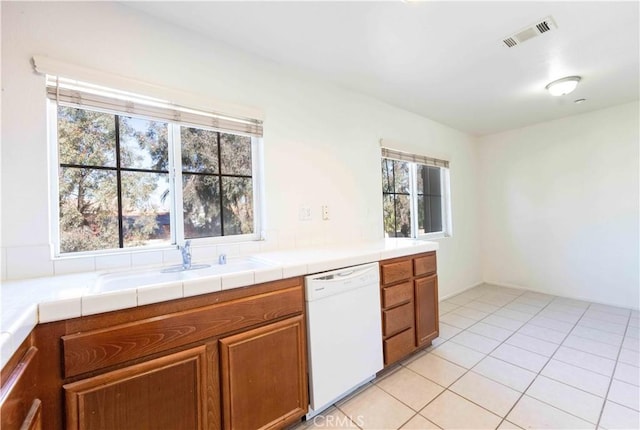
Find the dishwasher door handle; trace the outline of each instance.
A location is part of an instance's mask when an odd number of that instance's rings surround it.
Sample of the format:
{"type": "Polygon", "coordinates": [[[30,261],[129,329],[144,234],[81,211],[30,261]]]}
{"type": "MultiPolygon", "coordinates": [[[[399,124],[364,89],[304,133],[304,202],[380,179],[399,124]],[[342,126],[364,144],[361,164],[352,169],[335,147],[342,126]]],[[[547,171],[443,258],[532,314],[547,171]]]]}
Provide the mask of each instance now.
{"type": "Polygon", "coordinates": [[[336,275],[340,277],[345,277],[351,275],[357,271],[355,270],[351,270],[347,272],[341,272],[336,275]]]}

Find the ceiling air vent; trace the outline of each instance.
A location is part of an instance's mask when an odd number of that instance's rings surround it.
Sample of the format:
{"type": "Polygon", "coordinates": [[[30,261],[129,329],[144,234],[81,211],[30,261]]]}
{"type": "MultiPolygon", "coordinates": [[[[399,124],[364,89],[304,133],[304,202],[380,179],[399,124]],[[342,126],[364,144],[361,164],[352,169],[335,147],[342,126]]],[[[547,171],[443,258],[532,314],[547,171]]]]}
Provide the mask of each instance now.
{"type": "Polygon", "coordinates": [[[540,33],[543,33],[551,30],[551,28],[548,23],[549,22],[544,21],[543,22],[536,24],[536,27],[540,33]]]}
{"type": "Polygon", "coordinates": [[[502,41],[507,47],[511,48],[521,44],[530,39],[557,28],[556,24],[553,17],[549,16],[536,23],[531,25],[503,39],[502,41]]]}
{"type": "Polygon", "coordinates": [[[509,47],[513,47],[517,45],[517,42],[512,38],[510,37],[506,39],[505,38],[504,43],[509,47]]]}

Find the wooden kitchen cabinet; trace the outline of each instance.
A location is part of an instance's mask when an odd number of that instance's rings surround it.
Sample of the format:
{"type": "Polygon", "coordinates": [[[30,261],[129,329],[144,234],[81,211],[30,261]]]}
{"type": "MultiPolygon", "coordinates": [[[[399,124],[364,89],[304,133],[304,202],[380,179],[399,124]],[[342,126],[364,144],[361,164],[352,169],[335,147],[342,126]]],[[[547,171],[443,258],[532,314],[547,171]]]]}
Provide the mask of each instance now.
{"type": "Polygon", "coordinates": [[[428,346],[438,336],[439,330],[438,293],[437,279],[437,275],[434,274],[426,277],[414,280],[415,290],[415,310],[416,332],[416,347],[428,346]]]}
{"type": "Polygon", "coordinates": [[[65,385],[67,429],[74,430],[109,429],[169,429],[180,430],[207,429],[207,421],[206,383],[207,379],[206,362],[206,346],[194,348],[126,367],[110,372],[65,385]]]}
{"type": "Polygon", "coordinates": [[[220,340],[222,403],[222,420],[224,430],[239,429],[280,429],[296,422],[306,413],[308,402],[306,378],[306,348],[304,322],[301,315],[228,337],[220,340]]]}
{"type": "Polygon", "coordinates": [[[100,314],[38,325],[2,371],[2,430],[35,430],[190,429],[282,429],[298,421],[307,413],[306,331],[303,278],[298,277],[100,314]]]}
{"type": "MultiPolygon", "coordinates": [[[[210,295],[200,300],[197,307],[182,306],[170,312],[155,312],[109,325],[101,325],[62,336],[64,365],[63,370],[65,377],[79,380],[64,385],[66,400],[66,429],[73,430],[121,429],[151,430],[160,429],[280,429],[301,419],[307,412],[306,345],[302,277],[210,295]]],[[[165,302],[155,307],[171,306],[165,302]]],[[[188,303],[195,299],[184,299],[188,303]]]]}
{"type": "Polygon", "coordinates": [[[13,358],[2,371],[2,385],[0,389],[0,429],[5,430],[39,430],[43,428],[42,421],[42,405],[41,400],[37,398],[37,377],[39,352],[37,348],[31,345],[33,339],[29,337],[18,350],[13,358]]]}
{"type": "Polygon", "coordinates": [[[383,329],[383,345],[385,366],[390,365],[406,357],[418,349],[430,345],[433,339],[437,337],[439,332],[438,293],[436,252],[429,252],[421,254],[387,260],[380,262],[381,296],[381,305],[383,329]]]}

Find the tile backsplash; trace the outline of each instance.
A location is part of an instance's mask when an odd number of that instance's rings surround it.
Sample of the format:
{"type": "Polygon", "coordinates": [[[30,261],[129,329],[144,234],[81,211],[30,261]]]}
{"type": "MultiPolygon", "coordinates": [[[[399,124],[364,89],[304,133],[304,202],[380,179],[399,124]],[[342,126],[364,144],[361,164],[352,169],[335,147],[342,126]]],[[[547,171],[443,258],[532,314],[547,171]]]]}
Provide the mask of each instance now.
{"type": "Polygon", "coordinates": [[[103,255],[95,257],[96,266],[96,270],[106,270],[111,269],[126,268],[131,267],[131,263],[132,259],[131,257],[132,253],[123,253],[121,254],[103,255]]]}
{"type": "Polygon", "coordinates": [[[163,251],[145,251],[143,252],[136,252],[131,254],[131,267],[157,266],[163,264],[163,251]]]}
{"type": "MultiPolygon", "coordinates": [[[[64,257],[52,259],[49,245],[34,245],[36,246],[6,247],[0,249],[0,274],[2,280],[10,280],[108,270],[117,270],[150,266],[181,264],[180,252],[176,249],[134,251],[108,255],[64,257]]],[[[339,232],[328,229],[314,232],[307,230],[295,232],[270,230],[265,233],[266,240],[223,244],[199,245],[195,243],[192,247],[193,262],[208,262],[217,261],[218,255],[225,253],[229,258],[252,255],[257,253],[308,247],[378,239],[371,230],[342,228],[339,232]]]]}
{"type": "Polygon", "coordinates": [[[42,245],[38,246],[33,246],[11,247],[5,248],[6,254],[6,279],[16,279],[37,277],[50,276],[54,275],[54,265],[50,253],[50,249],[48,245],[42,245]]]}
{"type": "Polygon", "coordinates": [[[96,261],[95,257],[77,257],[73,258],[61,259],[54,260],[54,275],[62,275],[75,273],[95,271],[96,269],[96,261]]]}

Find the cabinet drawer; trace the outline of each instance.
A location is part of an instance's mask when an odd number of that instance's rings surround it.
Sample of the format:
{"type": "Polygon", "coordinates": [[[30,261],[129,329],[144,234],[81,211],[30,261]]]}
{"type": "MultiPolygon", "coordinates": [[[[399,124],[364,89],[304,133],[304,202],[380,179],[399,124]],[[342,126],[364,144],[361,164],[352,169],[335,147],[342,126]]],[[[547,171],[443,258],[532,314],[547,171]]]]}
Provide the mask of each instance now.
{"type": "Polygon", "coordinates": [[[425,255],[421,256],[414,259],[414,268],[413,268],[415,276],[420,276],[428,274],[435,273],[437,269],[436,260],[436,256],[435,252],[425,255]]]}
{"type": "Polygon", "coordinates": [[[388,339],[384,340],[384,351],[385,365],[391,364],[403,358],[415,350],[414,342],[415,336],[413,327],[388,339]]]}
{"type": "Polygon", "coordinates": [[[411,282],[406,282],[401,284],[390,287],[383,288],[382,295],[382,305],[385,309],[396,305],[410,301],[413,297],[413,288],[411,282]]]}
{"type": "Polygon", "coordinates": [[[304,303],[301,285],[289,288],[230,301],[100,329],[63,336],[64,377],[71,377],[185,345],[234,331],[261,324],[280,317],[302,313],[304,303]]]}
{"type": "Polygon", "coordinates": [[[385,285],[404,280],[409,280],[412,276],[412,263],[410,259],[405,260],[381,265],[382,271],[382,284],[385,285]]]}
{"type": "Polygon", "coordinates": [[[396,333],[413,326],[414,318],[413,302],[408,303],[392,309],[383,311],[383,335],[386,336],[396,333]]]}

